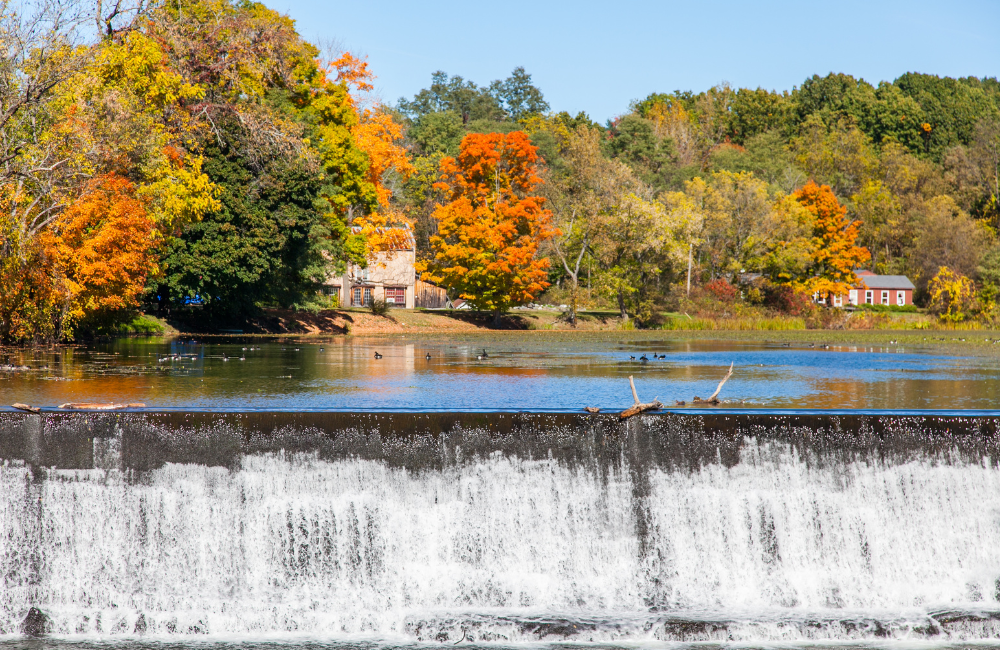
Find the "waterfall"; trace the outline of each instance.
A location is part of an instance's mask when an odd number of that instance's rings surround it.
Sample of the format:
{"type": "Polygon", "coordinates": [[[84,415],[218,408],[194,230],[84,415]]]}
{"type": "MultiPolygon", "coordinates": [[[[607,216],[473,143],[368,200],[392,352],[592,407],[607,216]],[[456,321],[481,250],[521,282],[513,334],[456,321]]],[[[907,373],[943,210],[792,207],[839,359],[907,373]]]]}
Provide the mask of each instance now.
{"type": "Polygon", "coordinates": [[[0,636],[17,635],[30,608],[43,612],[52,636],[91,639],[140,636],[152,638],[379,640],[393,642],[465,642],[703,640],[752,642],[827,639],[930,638],[964,640],[1000,638],[1000,475],[996,461],[947,449],[903,454],[828,454],[781,439],[750,435],[740,438],[738,454],[726,462],[708,457],[687,466],[654,461],[642,465],[619,453],[603,464],[554,454],[518,455],[499,450],[468,455],[438,466],[413,466],[380,458],[328,457],[316,451],[247,451],[228,467],[174,461],[140,472],[121,466],[114,438],[95,438],[92,468],[41,467],[9,458],[0,467],[0,636]]]}

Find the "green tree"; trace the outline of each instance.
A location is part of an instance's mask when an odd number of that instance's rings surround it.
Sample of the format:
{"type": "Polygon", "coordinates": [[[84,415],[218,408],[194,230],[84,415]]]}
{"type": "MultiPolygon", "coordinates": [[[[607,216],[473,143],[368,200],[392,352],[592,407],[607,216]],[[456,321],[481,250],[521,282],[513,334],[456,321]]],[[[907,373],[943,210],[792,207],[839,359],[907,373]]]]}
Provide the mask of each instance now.
{"type": "Polygon", "coordinates": [[[666,186],[674,155],[673,143],[670,139],[658,137],[650,120],[634,115],[626,115],[609,128],[609,138],[606,145],[608,153],[612,158],[620,160],[631,167],[639,178],[644,182],[658,189],[666,186]]]}
{"type": "Polygon", "coordinates": [[[792,128],[792,106],[788,95],[757,88],[756,90],[738,89],[733,98],[731,108],[729,131],[732,141],[738,144],[746,144],[748,140],[756,136],[772,131],[787,132],[792,128]]]}
{"type": "Polygon", "coordinates": [[[364,240],[349,234],[345,219],[332,210],[318,170],[300,161],[276,158],[259,167],[251,164],[232,141],[207,141],[205,171],[220,190],[220,209],[205,215],[201,221],[188,225],[172,243],[164,260],[164,278],[159,289],[161,301],[178,308],[191,300],[200,301],[208,318],[224,320],[248,316],[264,305],[291,306],[307,301],[331,269],[331,262],[349,260],[364,265],[364,240]]]}
{"type": "Polygon", "coordinates": [[[981,80],[974,77],[957,79],[917,73],[906,73],[892,83],[906,96],[913,99],[920,107],[920,122],[929,125],[923,149],[936,160],[940,159],[948,148],[960,144],[969,144],[972,140],[974,128],[980,120],[1000,118],[1000,106],[997,102],[997,96],[988,91],[981,80]]]}

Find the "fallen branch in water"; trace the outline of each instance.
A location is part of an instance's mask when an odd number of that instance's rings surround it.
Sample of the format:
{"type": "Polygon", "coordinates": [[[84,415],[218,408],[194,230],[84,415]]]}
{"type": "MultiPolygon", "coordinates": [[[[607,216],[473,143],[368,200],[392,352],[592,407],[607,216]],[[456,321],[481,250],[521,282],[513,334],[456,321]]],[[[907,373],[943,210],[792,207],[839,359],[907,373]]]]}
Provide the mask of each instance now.
{"type": "Polygon", "coordinates": [[[11,404],[11,407],[16,409],[30,412],[35,413],[40,413],[40,408],[20,403],[11,404]]]}
{"type": "MultiPolygon", "coordinates": [[[[714,393],[707,399],[702,399],[696,396],[692,399],[692,405],[701,405],[706,404],[717,405],[721,402],[718,398],[723,386],[733,373],[734,361],[730,367],[727,373],[720,382],[714,393]]],[[[676,405],[684,405],[687,403],[683,401],[678,401],[676,405]]]]}
{"type": "Polygon", "coordinates": [[[75,410],[119,410],[129,408],[145,408],[145,403],[129,403],[125,404],[107,403],[66,403],[59,406],[60,409],[75,410]]]}
{"type": "Polygon", "coordinates": [[[625,419],[646,411],[659,409],[663,408],[663,404],[656,399],[649,403],[640,403],[634,384],[633,377],[629,376],[630,385],[634,401],[634,405],[624,411],[620,415],[620,419],[625,419]]]}
{"type": "Polygon", "coordinates": [[[589,413],[595,414],[600,412],[601,409],[598,407],[593,407],[587,406],[589,407],[584,407],[584,410],[589,413]]]}

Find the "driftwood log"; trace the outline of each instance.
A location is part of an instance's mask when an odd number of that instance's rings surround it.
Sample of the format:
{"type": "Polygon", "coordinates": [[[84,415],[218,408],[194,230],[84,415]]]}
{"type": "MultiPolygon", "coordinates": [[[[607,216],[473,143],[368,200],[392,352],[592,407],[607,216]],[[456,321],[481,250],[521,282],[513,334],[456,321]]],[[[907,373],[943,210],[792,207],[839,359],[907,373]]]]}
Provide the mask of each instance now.
{"type": "Polygon", "coordinates": [[[16,409],[30,412],[35,413],[40,413],[41,408],[32,406],[25,404],[19,403],[11,404],[11,407],[16,409]]]}
{"type": "Polygon", "coordinates": [[[646,411],[659,409],[663,408],[663,404],[656,399],[649,403],[641,403],[638,397],[632,376],[628,376],[634,401],[634,405],[627,409],[620,414],[620,419],[625,419],[646,411]]]}
{"type": "Polygon", "coordinates": [[[66,403],[59,406],[60,409],[75,410],[117,410],[129,408],[141,408],[145,407],[145,403],[66,403]]]}
{"type": "MultiPolygon", "coordinates": [[[[721,402],[718,398],[723,386],[733,373],[734,361],[730,367],[727,373],[720,382],[714,393],[707,399],[702,399],[696,396],[692,400],[692,405],[717,405],[721,402]]],[[[685,405],[685,401],[678,401],[677,405],[685,405]]]]}
{"type": "Polygon", "coordinates": [[[589,413],[595,414],[600,412],[601,409],[598,407],[593,407],[587,406],[589,407],[584,407],[584,410],[589,413]]]}

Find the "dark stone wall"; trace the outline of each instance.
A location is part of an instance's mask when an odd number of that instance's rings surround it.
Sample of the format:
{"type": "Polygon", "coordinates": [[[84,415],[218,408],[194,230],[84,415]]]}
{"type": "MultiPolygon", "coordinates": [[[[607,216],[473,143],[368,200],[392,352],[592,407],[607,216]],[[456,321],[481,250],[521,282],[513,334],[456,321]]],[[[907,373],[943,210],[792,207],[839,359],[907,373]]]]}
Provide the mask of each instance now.
{"type": "Polygon", "coordinates": [[[997,462],[1000,457],[1000,418],[993,416],[911,415],[748,412],[666,413],[640,415],[623,422],[614,414],[553,413],[365,412],[187,412],[150,410],[139,412],[44,412],[40,415],[18,412],[0,412],[0,459],[21,460],[34,466],[74,469],[106,466],[107,461],[138,472],[154,469],[167,462],[194,463],[235,468],[244,454],[280,451],[317,453],[323,459],[358,457],[379,460],[416,471],[431,470],[497,453],[530,458],[553,457],[571,464],[594,464],[603,468],[626,465],[636,471],[651,465],[680,469],[694,469],[706,463],[737,464],[748,439],[781,441],[794,446],[810,463],[843,462],[859,456],[897,463],[916,456],[939,455],[960,462],[997,462]]]}

